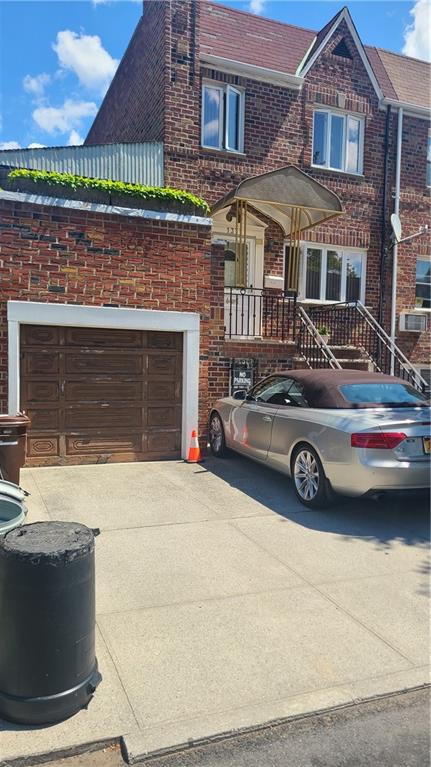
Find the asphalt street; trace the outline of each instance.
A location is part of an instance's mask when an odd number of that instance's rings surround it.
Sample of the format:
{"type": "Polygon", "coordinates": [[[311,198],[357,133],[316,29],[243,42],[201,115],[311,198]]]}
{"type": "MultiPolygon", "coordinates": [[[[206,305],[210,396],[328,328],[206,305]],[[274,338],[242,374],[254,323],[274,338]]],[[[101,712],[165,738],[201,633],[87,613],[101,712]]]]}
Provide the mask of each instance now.
{"type": "MultiPolygon", "coordinates": [[[[397,694],[369,702],[361,703],[327,713],[313,715],[274,726],[260,729],[243,735],[158,758],[153,758],[139,763],[151,767],[378,767],[424,767],[430,762],[430,693],[429,688],[397,694]]],[[[119,767],[124,765],[120,752],[113,748],[101,752],[82,755],[50,763],[52,767],[119,767]]]]}

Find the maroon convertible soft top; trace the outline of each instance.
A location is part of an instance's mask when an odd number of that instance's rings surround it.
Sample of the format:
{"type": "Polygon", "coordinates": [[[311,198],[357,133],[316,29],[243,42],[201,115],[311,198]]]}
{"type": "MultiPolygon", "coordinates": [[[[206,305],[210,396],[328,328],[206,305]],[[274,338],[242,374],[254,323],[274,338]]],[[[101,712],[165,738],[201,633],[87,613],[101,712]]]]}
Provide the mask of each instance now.
{"type": "Polygon", "coordinates": [[[345,398],[340,390],[341,386],[350,384],[381,383],[409,385],[409,382],[393,376],[377,373],[345,369],[307,369],[303,370],[294,370],[282,374],[301,383],[304,388],[304,394],[310,406],[316,408],[355,408],[379,406],[380,403],[365,402],[365,403],[351,402],[345,398]]]}

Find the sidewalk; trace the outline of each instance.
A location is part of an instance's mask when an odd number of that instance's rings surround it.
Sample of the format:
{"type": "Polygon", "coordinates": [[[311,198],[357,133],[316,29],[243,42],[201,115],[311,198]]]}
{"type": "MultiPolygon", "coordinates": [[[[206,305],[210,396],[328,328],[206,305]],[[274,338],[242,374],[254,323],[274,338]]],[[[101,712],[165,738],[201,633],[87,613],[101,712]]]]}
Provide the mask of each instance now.
{"type": "Polygon", "coordinates": [[[130,760],[193,740],[428,682],[427,528],[428,514],[426,501],[407,510],[406,501],[379,503],[352,500],[326,512],[307,512],[297,505],[287,479],[239,458],[226,461],[209,460],[200,467],[178,463],[131,464],[24,470],[21,483],[31,492],[30,520],[51,518],[83,522],[102,531],[96,541],[98,637],[98,660],[104,679],[87,711],[53,727],[29,729],[0,722],[0,765],[19,757],[68,752],[76,746],[123,736],[130,760]]]}

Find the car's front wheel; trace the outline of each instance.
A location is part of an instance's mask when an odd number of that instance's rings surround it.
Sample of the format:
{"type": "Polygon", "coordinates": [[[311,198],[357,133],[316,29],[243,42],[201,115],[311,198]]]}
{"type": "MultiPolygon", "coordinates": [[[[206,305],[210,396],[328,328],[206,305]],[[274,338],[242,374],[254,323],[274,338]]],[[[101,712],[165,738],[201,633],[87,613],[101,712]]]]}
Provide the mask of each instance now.
{"type": "Polygon", "coordinates": [[[209,438],[211,451],[213,455],[220,458],[226,456],[227,452],[223,425],[219,413],[215,412],[210,416],[209,431],[209,438]]]}
{"type": "Polygon", "coordinates": [[[294,452],[292,459],[292,476],[295,492],[298,499],[306,508],[317,509],[326,507],[329,503],[329,496],[326,477],[319,457],[314,449],[309,444],[304,444],[297,447],[294,452]]]}

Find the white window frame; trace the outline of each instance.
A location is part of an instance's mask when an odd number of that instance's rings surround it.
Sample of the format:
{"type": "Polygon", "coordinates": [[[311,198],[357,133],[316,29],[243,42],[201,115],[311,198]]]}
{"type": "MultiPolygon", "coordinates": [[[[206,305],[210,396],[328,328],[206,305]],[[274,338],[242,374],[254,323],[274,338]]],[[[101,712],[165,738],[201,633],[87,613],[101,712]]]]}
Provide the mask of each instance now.
{"type": "Polygon", "coordinates": [[[431,261],[431,255],[416,255],[415,282],[415,311],[422,313],[431,313],[431,307],[424,307],[416,305],[416,297],[417,299],[416,293],[417,285],[422,284],[427,285],[427,283],[420,282],[418,283],[416,276],[417,261],[431,261]]]}
{"type": "Polygon", "coordinates": [[[367,252],[365,249],[312,242],[302,242],[301,247],[300,280],[299,283],[299,300],[307,303],[330,304],[346,301],[346,290],[347,256],[350,254],[360,255],[362,259],[362,265],[361,286],[359,300],[365,304],[367,261],[367,252]],[[305,294],[306,284],[306,274],[307,252],[307,248],[314,248],[322,251],[319,298],[318,299],[306,298],[305,294]],[[326,291],[327,254],[329,250],[337,252],[342,258],[341,281],[341,291],[339,299],[330,299],[322,298],[326,291]]]}
{"type": "Polygon", "coordinates": [[[365,127],[365,120],[363,115],[351,112],[347,112],[342,110],[322,108],[314,108],[313,113],[312,146],[312,167],[323,169],[327,169],[339,173],[345,173],[351,175],[363,176],[364,141],[365,127]],[[346,129],[347,121],[349,117],[359,121],[359,146],[358,148],[359,158],[358,171],[346,170],[346,153],[347,133],[346,129]],[[332,116],[344,117],[342,156],[342,168],[335,168],[330,165],[330,143],[332,116]],[[325,154],[325,164],[313,163],[314,149],[314,126],[316,113],[322,113],[327,115],[327,124],[325,154]]]}
{"type": "Polygon", "coordinates": [[[201,146],[206,149],[217,151],[225,151],[236,154],[244,154],[244,134],[245,112],[245,91],[243,88],[229,84],[222,84],[216,81],[204,80],[202,84],[201,105],[201,146]],[[221,101],[218,143],[217,147],[204,143],[205,91],[206,87],[220,91],[221,101]],[[238,149],[229,147],[228,136],[228,122],[229,114],[228,109],[230,91],[239,95],[239,145],[238,149]]]}

